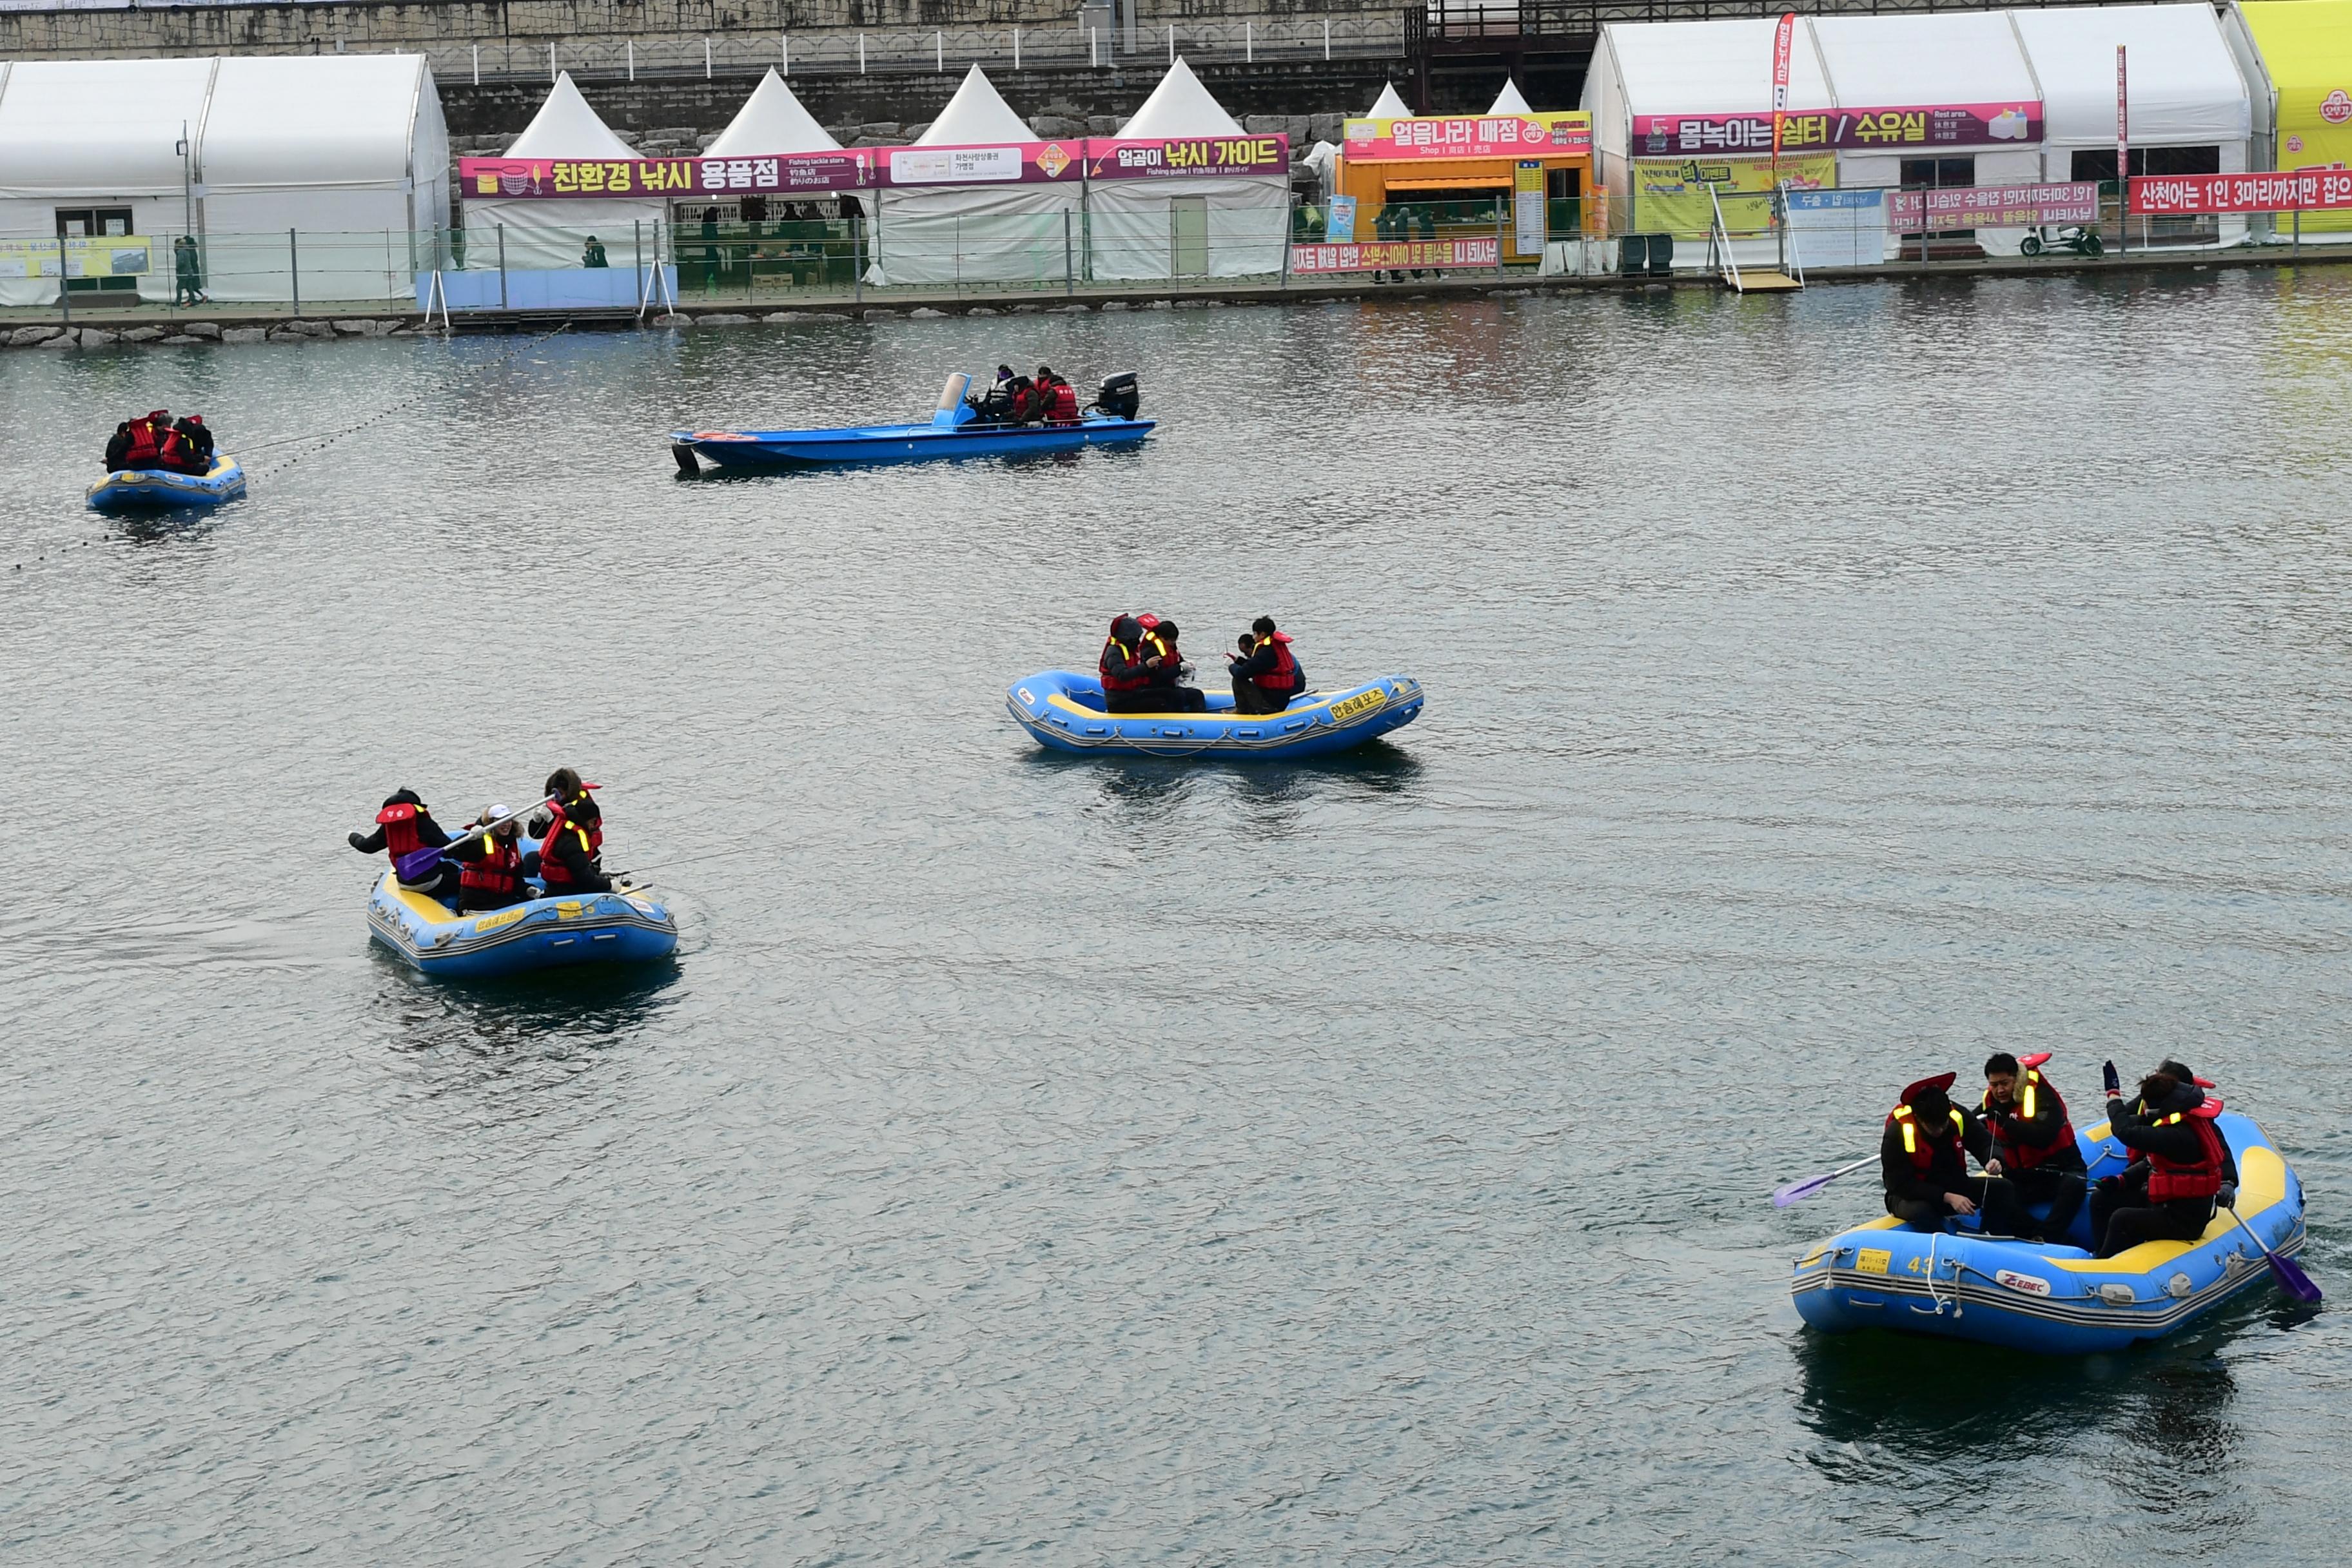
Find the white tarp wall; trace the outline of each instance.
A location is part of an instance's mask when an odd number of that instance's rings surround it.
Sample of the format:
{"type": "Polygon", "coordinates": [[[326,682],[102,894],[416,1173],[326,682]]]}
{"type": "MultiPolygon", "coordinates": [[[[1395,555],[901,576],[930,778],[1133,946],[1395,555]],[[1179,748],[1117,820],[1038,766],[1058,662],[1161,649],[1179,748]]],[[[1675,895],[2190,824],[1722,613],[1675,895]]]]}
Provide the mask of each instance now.
{"type": "MultiPolygon", "coordinates": [[[[1273,275],[1282,271],[1289,222],[1288,176],[1286,169],[1265,174],[1097,180],[1085,190],[1091,277],[1107,279],[1161,279],[1191,275],[1221,278],[1273,275]],[[1186,222],[1196,208],[1205,221],[1205,249],[1197,267],[1180,233],[1180,203],[1186,222]]],[[[1181,57],[1118,134],[1123,139],[1242,135],[1245,132],[1217,102],[1181,57]]]]}
{"type": "MultiPolygon", "coordinates": [[[[1841,109],[2036,100],[2042,96],[2007,12],[1813,17],[1800,22],[1801,30],[1809,29],[1841,109]]],[[[1842,150],[1837,154],[1839,189],[1902,185],[1902,165],[1906,159],[1971,157],[1974,164],[1973,185],[2036,184],[2042,171],[2038,144],[1990,142],[1977,146],[1937,146],[1876,153],[1842,150]]],[[[2020,229],[1975,230],[1976,241],[1989,255],[2016,255],[2025,232],[2020,229]]],[[[2113,101],[2109,91],[2109,139],[2112,142],[2113,101]]],[[[1897,244],[1890,235],[1890,257],[1897,244]]],[[[2112,85],[2112,50],[2107,69],[2112,85]]]]}
{"type": "MultiPolygon", "coordinates": [[[[178,235],[201,226],[194,195],[194,162],[174,150],[184,132],[192,140],[201,133],[217,59],[21,61],[0,68],[0,237],[43,240],[57,237],[58,208],[130,207],[130,234],[157,237],[178,235]]],[[[49,305],[59,294],[56,278],[0,275],[0,305],[49,305]]],[[[139,278],[141,297],[168,301],[174,288],[168,240],[156,245],[152,268],[139,278]]]]}
{"type": "MultiPolygon", "coordinates": [[[[502,263],[509,269],[561,269],[581,268],[586,237],[599,237],[615,266],[633,257],[635,237],[642,236],[648,258],[659,254],[657,237],[667,212],[662,198],[555,199],[495,197],[465,200],[463,207],[467,240],[466,264],[467,270],[497,270],[502,263]]],[[[566,71],[560,74],[536,117],[506,153],[510,158],[572,158],[618,162],[637,162],[641,156],[616,137],[584,100],[566,71]]]]}
{"type": "MultiPolygon", "coordinates": [[[[1602,27],[1580,106],[1593,115],[1595,184],[1609,195],[1612,232],[1647,232],[1631,175],[1631,163],[1641,157],[1672,162],[1692,153],[1634,147],[1632,128],[1633,116],[1662,114],[1769,114],[1773,105],[1772,62],[1777,19],[1761,17],[1674,23],[1610,24],[1602,27]]],[[[1789,108],[1829,107],[1832,97],[1817,52],[1801,17],[1791,47],[1789,108]]],[[[1779,256],[1777,240],[1735,240],[1734,259],[1741,266],[1772,267],[1779,256]]],[[[1704,264],[1706,246],[1678,247],[1677,261],[1685,267],[1704,264]]]]}
{"type": "Polygon", "coordinates": [[[415,270],[431,266],[448,216],[449,152],[437,89],[424,57],[399,55],[227,58],[221,59],[201,146],[208,294],[219,301],[285,300],[296,290],[308,301],[411,300],[415,270]]]}
{"type": "MultiPolygon", "coordinates": [[[[971,184],[888,187],[864,193],[860,199],[873,218],[873,258],[866,280],[878,286],[998,281],[1028,282],[1075,275],[1083,267],[1082,185],[1072,178],[1065,183],[976,182],[971,184]]],[[[946,108],[914,145],[918,147],[990,146],[1041,140],[1008,106],[975,63],[946,108]]]]}
{"type": "MultiPolygon", "coordinates": [[[[2130,141],[2132,148],[2216,147],[2219,174],[2245,173],[2250,167],[2254,124],[2252,96],[2211,7],[2200,4],[2011,12],[2041,87],[2046,115],[2041,178],[2053,183],[2070,181],[2076,150],[2114,152],[2116,109],[2115,55],[2119,45],[2127,50],[2130,141]]],[[[2220,218],[2220,243],[2239,244],[2247,231],[2242,216],[2220,218]]]]}

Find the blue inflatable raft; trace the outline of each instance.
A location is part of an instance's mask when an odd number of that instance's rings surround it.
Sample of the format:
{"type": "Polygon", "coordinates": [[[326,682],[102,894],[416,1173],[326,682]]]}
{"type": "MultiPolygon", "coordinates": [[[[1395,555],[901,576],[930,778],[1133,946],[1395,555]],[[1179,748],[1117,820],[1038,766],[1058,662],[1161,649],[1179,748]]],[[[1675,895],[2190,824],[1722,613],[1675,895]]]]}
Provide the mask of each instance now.
{"type": "MultiPolygon", "coordinates": [[[[1989,1239],[1970,1230],[1915,1231],[1885,1215],[1812,1246],[1795,1264],[1790,1289],[1799,1312],[1808,1324],[1831,1332],[1876,1327],[2060,1355],[2107,1352],[2173,1333],[2243,1291],[2268,1284],[2263,1253],[2223,1209],[2196,1243],[2149,1242],[2102,1260],[2090,1256],[2086,1205],[2074,1222],[2074,1247],[1989,1239]]],[[[2252,1120],[2224,1110],[2214,1122],[2239,1167],[2235,1212],[2270,1250],[2291,1256],[2305,1245],[2304,1194],[2296,1175],[2252,1120]]],[[[2121,1173],[2130,1155],[2103,1123],[2076,1136],[2092,1179],[2121,1173]]]]}
{"type": "Polygon", "coordinates": [[[950,377],[929,422],[825,429],[744,431],[702,430],[671,431],[672,454],[682,475],[698,476],[705,461],[722,470],[824,465],[869,465],[929,459],[1030,456],[1073,451],[1087,447],[1139,444],[1155,426],[1133,416],[1136,405],[1132,375],[1106,380],[1097,407],[1070,423],[1014,425],[990,420],[964,395],[971,378],[961,372],[950,377]]]}
{"type": "Polygon", "coordinates": [[[1390,676],[1329,695],[1302,694],[1281,713],[1237,715],[1231,693],[1206,692],[1207,712],[1108,713],[1097,678],[1067,670],[1047,670],[1026,678],[1009,688],[1006,700],[1011,714],[1042,746],[1080,753],[1294,761],[1343,752],[1412,722],[1421,712],[1424,699],[1418,682],[1404,676],[1390,676]]]}
{"type": "Polygon", "coordinates": [[[202,476],[160,469],[114,471],[88,489],[87,504],[93,510],[108,513],[218,505],[245,496],[247,480],[240,465],[226,455],[216,455],[212,470],[202,476]]]}
{"type": "Polygon", "coordinates": [[[636,891],[538,899],[494,911],[460,915],[428,895],[401,887],[389,869],[378,879],[367,910],[371,936],[427,975],[461,979],[485,979],[576,964],[641,963],[668,957],[677,944],[675,920],[665,906],[636,891]]]}

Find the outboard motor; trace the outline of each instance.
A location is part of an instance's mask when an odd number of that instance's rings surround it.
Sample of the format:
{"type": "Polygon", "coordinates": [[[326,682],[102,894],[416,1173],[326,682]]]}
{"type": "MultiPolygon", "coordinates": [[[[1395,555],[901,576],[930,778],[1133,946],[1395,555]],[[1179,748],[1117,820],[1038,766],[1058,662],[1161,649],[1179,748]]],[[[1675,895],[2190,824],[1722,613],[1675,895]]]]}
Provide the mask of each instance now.
{"type": "Polygon", "coordinates": [[[1139,407],[1139,392],[1137,374],[1121,373],[1105,378],[1101,383],[1095,406],[1111,417],[1130,420],[1137,417],[1139,407]]]}

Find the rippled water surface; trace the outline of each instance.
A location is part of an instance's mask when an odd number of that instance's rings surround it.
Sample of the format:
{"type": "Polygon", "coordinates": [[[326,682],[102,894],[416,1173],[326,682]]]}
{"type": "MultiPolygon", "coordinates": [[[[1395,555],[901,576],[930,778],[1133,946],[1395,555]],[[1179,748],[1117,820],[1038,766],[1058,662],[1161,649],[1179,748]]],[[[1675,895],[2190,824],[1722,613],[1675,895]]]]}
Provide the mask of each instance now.
{"type": "Polygon", "coordinates": [[[0,1560],[33,1562],[1460,1563],[2067,1560],[2336,1563],[2352,1516],[2341,1438],[2352,1352],[2340,1307],[2301,1319],[2266,1291],[2177,1343],[2082,1363],[1802,1331],[1785,1279],[1808,1239],[1874,1211],[1866,1178],[1778,1214],[1768,1189],[1869,1150],[1895,1089],[1920,1072],[2040,1047],[2080,1106],[2101,1060],[2189,1059],[2282,1141],[2312,1190],[2312,1273],[2352,1300],[2345,1081],[2352,647],[2352,276],[2310,271],[1823,288],[1792,300],[1669,295],[1353,305],[62,355],[0,354],[0,666],[7,1136],[0,1142],[0,1560]],[[676,966],[637,978],[444,987],[369,950],[354,828],[403,784],[456,819],[563,762],[604,783],[613,864],[646,867],[684,911],[676,966]],[[1011,678],[1092,657],[1111,615],[1145,606],[1181,618],[1199,658],[1271,610],[1325,683],[1397,670],[1427,683],[1426,717],[1352,762],[1244,769],[1046,758],[1003,710],[1011,678]],[[698,483],[676,480],[660,434],[676,424],[861,422],[927,408],[944,371],[1045,357],[1078,379],[1135,366],[1162,428],[1141,453],[698,483]],[[111,421],[157,404],[205,409],[258,474],[250,500],[194,524],[109,525],[79,507],[111,421]],[[320,450],[257,445],[374,415],[365,432],[320,450]]]}

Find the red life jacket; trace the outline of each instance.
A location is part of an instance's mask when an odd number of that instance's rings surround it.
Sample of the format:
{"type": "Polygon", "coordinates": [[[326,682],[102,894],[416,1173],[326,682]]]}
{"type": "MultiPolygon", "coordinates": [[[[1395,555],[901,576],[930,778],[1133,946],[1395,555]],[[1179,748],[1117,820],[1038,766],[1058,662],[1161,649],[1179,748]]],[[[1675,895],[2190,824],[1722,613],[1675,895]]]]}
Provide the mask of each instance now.
{"type": "Polygon", "coordinates": [[[1046,417],[1050,423],[1064,424],[1076,422],[1080,416],[1074,389],[1066,382],[1056,382],[1052,388],[1051,400],[1046,417]]]}
{"type": "Polygon", "coordinates": [[[2176,1161],[2152,1152],[2146,1152],[2149,1166],[2149,1201],[2159,1203],[2179,1199],[2212,1198],[2218,1192],[2223,1177],[2225,1151],[2213,1121],[2222,1109],[2221,1100],[2209,1096],[2203,1103],[2188,1112],[2174,1112],[2153,1122],[2159,1127],[2185,1122],[2197,1135],[2200,1145],[2200,1158],[2191,1162],[2176,1161]]]}
{"type": "Polygon", "coordinates": [[[461,889],[508,897],[520,889],[521,880],[520,846],[493,833],[487,838],[485,852],[480,858],[463,862],[460,878],[461,889]]]}
{"type": "Polygon", "coordinates": [[[1181,656],[1175,645],[1163,638],[1156,628],[1145,632],[1140,650],[1148,656],[1160,658],[1163,662],[1156,674],[1161,683],[1172,683],[1176,680],[1181,656]]]}
{"type": "Polygon", "coordinates": [[[1886,1120],[1888,1124],[1901,1126],[1904,1149],[1919,1173],[1926,1175],[1932,1170],[1936,1151],[1939,1145],[1949,1148],[1958,1158],[1963,1153],[1961,1134],[1965,1125],[1962,1114],[1956,1107],[1950,1110],[1950,1131],[1947,1133],[1938,1133],[1916,1119],[1908,1103],[1896,1106],[1886,1120]]]}
{"type": "Polygon", "coordinates": [[[1260,637],[1253,654],[1272,643],[1276,660],[1271,669],[1251,678],[1254,683],[1263,690],[1275,693],[1291,693],[1297,690],[1299,684],[1298,665],[1286,646],[1292,639],[1288,634],[1277,631],[1269,637],[1260,637]]]}
{"type": "MultiPolygon", "coordinates": [[[[2032,1121],[2044,1105],[2055,1107],[2060,1121],[2059,1136],[2048,1145],[2040,1147],[2011,1142],[2002,1134],[2003,1119],[1991,1119],[1990,1129],[1998,1157],[2010,1168],[2026,1171],[2061,1157],[2063,1152],[2076,1147],[2074,1133],[2063,1100],[2038,1070],[2040,1063],[2048,1060],[2047,1052],[2021,1061],[2014,1095],[2015,1116],[2032,1121]]],[[[1992,1110],[1988,1093],[1985,1109],[1992,1110]]]]}
{"type": "Polygon", "coordinates": [[[1142,689],[1150,684],[1150,672],[1137,668],[1137,652],[1113,637],[1108,638],[1098,662],[1098,674],[1105,691],[1123,691],[1142,689]],[[1117,649],[1129,668],[1127,674],[1116,677],[1109,674],[1112,649],[1117,649]]]}
{"type": "Polygon", "coordinates": [[[601,853],[602,837],[601,815],[593,825],[585,826],[570,819],[565,811],[575,801],[558,807],[541,847],[541,876],[550,895],[572,888],[572,873],[554,851],[559,839],[567,833],[575,835],[578,845],[593,860],[601,853]]]}
{"type": "Polygon", "coordinates": [[[124,459],[126,468],[136,468],[154,466],[161,458],[161,435],[152,416],[132,422],[129,433],[130,438],[124,459]]]}
{"type": "Polygon", "coordinates": [[[402,803],[382,808],[374,820],[383,827],[386,851],[395,868],[402,857],[425,847],[415,825],[420,813],[414,804],[402,803]]]}

